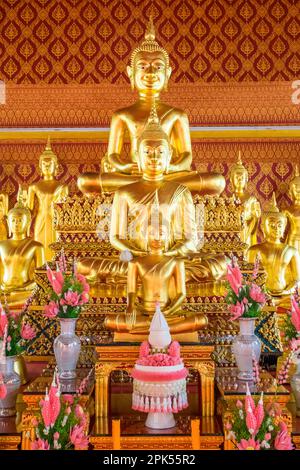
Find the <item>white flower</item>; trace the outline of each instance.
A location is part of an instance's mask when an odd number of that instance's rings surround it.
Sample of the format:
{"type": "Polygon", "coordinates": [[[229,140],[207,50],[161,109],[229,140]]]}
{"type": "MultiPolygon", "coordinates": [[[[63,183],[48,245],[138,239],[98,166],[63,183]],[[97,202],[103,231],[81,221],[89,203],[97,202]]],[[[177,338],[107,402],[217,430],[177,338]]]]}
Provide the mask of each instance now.
{"type": "Polygon", "coordinates": [[[244,418],[244,414],[242,409],[239,410],[239,415],[241,418],[242,420],[244,418]]]}
{"type": "Polygon", "coordinates": [[[271,424],[268,428],[269,431],[273,431],[274,429],[274,428],[271,424]]]}

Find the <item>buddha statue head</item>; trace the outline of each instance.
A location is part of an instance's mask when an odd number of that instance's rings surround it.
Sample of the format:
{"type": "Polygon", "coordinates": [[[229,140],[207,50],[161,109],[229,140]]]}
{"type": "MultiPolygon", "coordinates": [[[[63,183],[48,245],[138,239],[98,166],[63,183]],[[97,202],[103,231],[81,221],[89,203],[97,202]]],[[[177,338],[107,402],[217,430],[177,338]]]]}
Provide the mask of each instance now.
{"type": "Polygon", "coordinates": [[[154,92],[158,93],[167,88],[167,84],[171,74],[172,70],[169,64],[169,56],[166,50],[158,44],[158,43],[155,39],[155,31],[152,19],[151,17],[145,33],[144,39],[138,47],[132,52],[130,64],[127,68],[127,72],[131,83],[132,89],[137,88],[138,91],[148,93],[154,92]]]}
{"type": "Polygon", "coordinates": [[[9,209],[8,216],[8,220],[9,236],[13,235],[13,238],[20,239],[24,238],[29,235],[31,220],[31,213],[29,209],[23,205],[22,201],[20,199],[10,211],[9,209]]]}
{"type": "Polygon", "coordinates": [[[138,157],[137,159],[140,171],[143,173],[144,179],[148,177],[152,179],[156,177],[163,177],[163,174],[168,172],[168,170],[172,155],[172,149],[170,144],[168,135],[163,130],[160,124],[154,103],[149,118],[142,132],[137,141],[138,157]]]}
{"type": "Polygon", "coordinates": [[[273,243],[280,243],[281,239],[283,238],[287,222],[286,216],[281,212],[279,210],[276,200],[275,193],[273,192],[271,201],[269,203],[266,209],[262,215],[262,229],[266,240],[273,243]]]}
{"type": "Polygon", "coordinates": [[[243,164],[241,158],[241,153],[239,150],[237,163],[236,163],[231,167],[230,172],[230,181],[232,185],[234,193],[240,194],[243,193],[247,184],[249,176],[247,170],[243,164]]]}
{"type": "Polygon", "coordinates": [[[299,168],[298,164],[296,164],[295,171],[295,175],[289,185],[289,193],[293,201],[296,205],[300,205],[300,181],[299,168]]]}
{"type": "Polygon", "coordinates": [[[51,147],[50,138],[49,136],[47,142],[45,149],[41,155],[39,159],[39,167],[42,175],[44,179],[53,179],[56,173],[57,167],[57,157],[54,153],[51,147]]]}

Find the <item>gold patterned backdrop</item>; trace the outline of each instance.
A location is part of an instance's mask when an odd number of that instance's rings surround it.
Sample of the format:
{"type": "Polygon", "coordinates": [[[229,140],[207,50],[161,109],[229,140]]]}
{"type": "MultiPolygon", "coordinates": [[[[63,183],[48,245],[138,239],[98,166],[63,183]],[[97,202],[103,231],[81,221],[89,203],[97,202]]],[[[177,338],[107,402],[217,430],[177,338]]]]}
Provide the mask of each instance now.
{"type": "Polygon", "coordinates": [[[0,56],[1,60],[0,77],[7,82],[24,83],[120,83],[126,82],[126,67],[131,50],[143,37],[146,20],[152,13],[156,26],[158,40],[165,45],[170,54],[174,81],[180,83],[190,82],[284,80],[292,80],[299,76],[300,61],[299,52],[299,0],[293,0],[93,0],[1,0],[0,5],[0,56]]]}

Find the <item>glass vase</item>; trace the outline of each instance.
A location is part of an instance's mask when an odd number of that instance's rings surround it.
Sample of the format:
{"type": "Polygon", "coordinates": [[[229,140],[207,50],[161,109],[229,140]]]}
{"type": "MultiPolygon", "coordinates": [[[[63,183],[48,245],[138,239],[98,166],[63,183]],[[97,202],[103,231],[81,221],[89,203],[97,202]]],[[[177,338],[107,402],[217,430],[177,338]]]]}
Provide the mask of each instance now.
{"type": "Polygon", "coordinates": [[[253,380],[253,357],[258,363],[260,358],[261,348],[261,342],[254,333],[255,326],[255,322],[256,318],[239,318],[240,333],[234,338],[232,345],[232,349],[238,369],[238,379],[242,380],[251,381],[253,380]]]}
{"type": "Polygon", "coordinates": [[[291,378],[291,385],[292,391],[294,395],[296,404],[296,416],[300,417],[300,361],[297,361],[297,366],[296,371],[291,378]]]}
{"type": "Polygon", "coordinates": [[[81,344],[80,339],[76,336],[75,331],[76,324],[77,318],[60,318],[61,333],[54,341],[54,350],[59,376],[62,379],[72,379],[76,377],[76,368],[79,356],[81,344]]]}
{"type": "Polygon", "coordinates": [[[1,357],[0,364],[0,374],[1,372],[3,382],[6,388],[6,396],[0,400],[0,417],[8,417],[16,415],[16,402],[18,391],[21,385],[21,380],[18,374],[14,370],[15,361],[18,356],[5,356],[1,357]]]}

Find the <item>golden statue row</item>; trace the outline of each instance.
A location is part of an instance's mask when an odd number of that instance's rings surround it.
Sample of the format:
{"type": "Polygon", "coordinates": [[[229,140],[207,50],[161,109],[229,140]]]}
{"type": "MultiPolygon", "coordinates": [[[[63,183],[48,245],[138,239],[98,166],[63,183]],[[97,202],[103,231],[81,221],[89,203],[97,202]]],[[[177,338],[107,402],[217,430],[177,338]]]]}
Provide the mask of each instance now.
{"type": "MultiPolygon", "coordinates": [[[[122,261],[102,258],[80,258],[78,269],[93,283],[108,276],[128,279],[128,305],[126,314],[111,315],[105,320],[108,329],[137,334],[147,332],[150,317],[155,309],[155,302],[159,299],[164,314],[168,318],[172,333],[194,332],[206,325],[206,316],[187,313],[181,309],[186,293],[186,282],[190,280],[198,282],[223,279],[226,269],[225,255],[203,254],[199,247],[194,205],[191,192],[206,195],[219,196],[226,186],[223,175],[191,172],[192,154],[188,119],[185,113],[160,101],[160,94],[167,86],[171,73],[168,54],[156,41],[152,22],[150,22],[143,42],[132,54],[128,73],[132,87],[138,90],[138,100],[131,106],[117,111],[112,118],[107,155],[102,161],[101,174],[83,174],[78,179],[78,187],[84,194],[114,192],[110,233],[110,243],[123,254],[122,261]],[[123,143],[125,134],[131,139],[129,157],[124,157],[123,143]]],[[[68,194],[68,188],[55,179],[57,160],[48,142],[45,152],[40,156],[41,181],[20,192],[18,205],[8,212],[8,225],[13,237],[0,243],[1,272],[1,291],[7,295],[10,303],[19,303],[28,296],[28,290],[32,288],[34,269],[44,263],[44,247],[47,261],[51,256],[50,244],[56,239],[53,227],[53,205],[68,194]],[[34,227],[34,239],[28,236],[31,219],[30,209],[34,211],[36,202],[38,207],[34,227]]],[[[241,237],[249,246],[247,257],[252,262],[258,254],[267,273],[267,288],[280,302],[300,279],[300,181],[298,170],[289,187],[294,205],[284,213],[280,212],[274,198],[266,212],[262,214],[262,225],[265,241],[257,245],[257,233],[261,211],[259,202],[246,192],[248,173],[239,156],[238,162],[231,168],[230,177],[235,196],[244,206],[244,227],[241,237]],[[288,223],[287,240],[283,240],[288,223]]],[[[3,214],[7,212],[8,205],[7,198],[2,197],[3,214]]]]}

